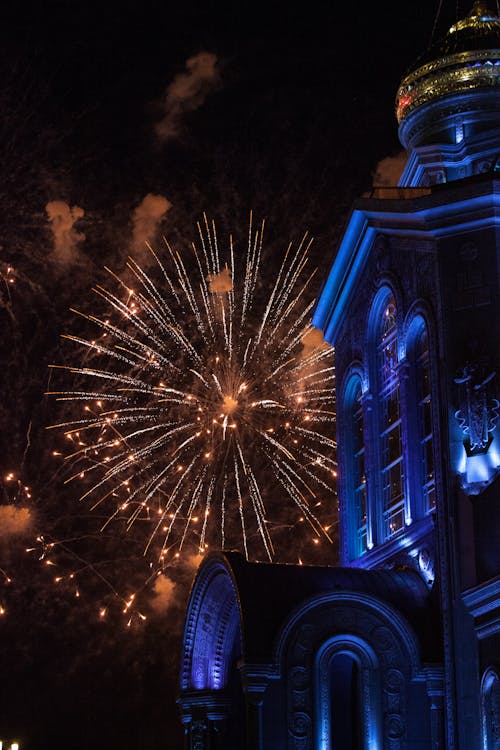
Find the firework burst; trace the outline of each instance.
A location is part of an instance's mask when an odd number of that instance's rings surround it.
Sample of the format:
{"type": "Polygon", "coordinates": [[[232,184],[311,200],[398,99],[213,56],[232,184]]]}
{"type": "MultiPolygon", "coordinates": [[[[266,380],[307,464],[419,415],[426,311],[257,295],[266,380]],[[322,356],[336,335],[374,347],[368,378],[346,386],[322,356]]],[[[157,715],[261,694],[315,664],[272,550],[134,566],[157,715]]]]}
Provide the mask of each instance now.
{"type": "Polygon", "coordinates": [[[54,426],[63,429],[72,449],[65,456],[72,468],[68,480],[83,482],[82,497],[103,514],[103,528],[114,521],[142,531],[145,551],[165,562],[188,545],[202,551],[210,547],[242,547],[246,556],[274,558],[276,532],[287,510],[291,525],[298,519],[309,523],[315,541],[329,532],[316,513],[324,495],[331,497],[335,477],[334,444],[332,439],[334,370],[331,353],[310,323],[312,274],[306,271],[310,241],[306,236],[297,247],[289,246],[266,294],[263,282],[263,224],[255,230],[250,222],[246,251],[240,254],[229,236],[226,252],[221,249],[214,225],[205,219],[198,227],[199,241],[185,258],[166,241],[163,258],[150,247],[154,268],[147,271],[130,258],[127,283],[110,271],[115,291],[99,286],[94,291],[101,299],[105,315],[77,313],[94,327],[94,337],[68,335],[64,337],[77,345],[84,364],[61,366],[75,375],[74,390],[51,391],[59,400],[74,402],[84,413],[54,426]]]}

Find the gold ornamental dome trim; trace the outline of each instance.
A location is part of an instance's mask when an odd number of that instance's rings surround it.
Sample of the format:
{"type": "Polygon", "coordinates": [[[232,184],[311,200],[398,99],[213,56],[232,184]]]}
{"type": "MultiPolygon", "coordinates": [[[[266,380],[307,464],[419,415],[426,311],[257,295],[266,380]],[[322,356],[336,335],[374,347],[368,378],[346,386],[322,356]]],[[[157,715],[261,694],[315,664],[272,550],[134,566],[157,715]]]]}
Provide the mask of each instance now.
{"type": "Polygon", "coordinates": [[[419,67],[414,71],[408,74],[401,82],[400,87],[407,86],[437,71],[445,69],[449,67],[467,66],[473,63],[489,59],[499,60],[500,52],[500,48],[495,49],[481,50],[461,52],[444,56],[429,62],[419,67]]]}
{"type": "Polygon", "coordinates": [[[406,76],[401,83],[396,98],[396,115],[399,123],[411,112],[417,108],[442,96],[479,89],[496,87],[500,85],[500,18],[491,11],[484,0],[475,0],[472,8],[467,16],[453,25],[444,38],[437,46],[436,58],[421,65],[406,76]]]}
{"type": "Polygon", "coordinates": [[[445,57],[422,66],[410,74],[401,82],[396,99],[396,115],[399,123],[411,112],[422,105],[442,96],[482,88],[488,88],[500,86],[500,49],[457,53],[445,57]]]}

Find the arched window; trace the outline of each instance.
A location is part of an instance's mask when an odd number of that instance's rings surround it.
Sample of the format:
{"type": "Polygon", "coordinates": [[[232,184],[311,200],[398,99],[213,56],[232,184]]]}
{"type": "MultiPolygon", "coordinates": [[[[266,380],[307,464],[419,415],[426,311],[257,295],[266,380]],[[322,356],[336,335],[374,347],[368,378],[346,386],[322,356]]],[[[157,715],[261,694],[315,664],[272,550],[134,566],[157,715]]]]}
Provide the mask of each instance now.
{"type": "Polygon", "coordinates": [[[361,685],[361,673],[359,661],[353,654],[346,652],[340,652],[333,656],[330,663],[330,709],[331,713],[330,720],[332,747],[344,750],[364,750],[362,698],[361,685]]]}
{"type": "Polygon", "coordinates": [[[351,559],[358,557],[367,550],[367,488],[365,470],[365,450],[361,382],[358,375],[353,375],[346,390],[345,405],[345,419],[347,430],[345,443],[346,447],[347,503],[347,511],[349,519],[350,553],[351,559]]]}
{"type": "Polygon", "coordinates": [[[423,318],[417,317],[410,329],[410,363],[413,369],[414,391],[414,398],[416,409],[416,434],[415,447],[418,452],[418,459],[416,463],[420,470],[417,481],[421,488],[423,513],[427,513],[435,507],[436,498],[433,428],[432,417],[431,382],[429,346],[429,341],[427,327],[423,318]]]}
{"type": "Polygon", "coordinates": [[[380,322],[377,352],[378,376],[380,459],[383,514],[382,519],[382,531],[384,538],[388,539],[404,527],[405,514],[404,469],[400,396],[400,386],[398,370],[398,362],[396,308],[394,297],[389,293],[386,298],[380,322]]]}
{"type": "Polygon", "coordinates": [[[481,684],[481,709],[483,744],[483,750],[500,750],[500,679],[497,672],[493,668],[488,668],[484,673],[481,684]]]}
{"type": "Polygon", "coordinates": [[[371,750],[376,747],[381,747],[381,701],[377,658],[371,647],[356,636],[336,636],[323,646],[318,655],[317,684],[318,712],[317,733],[317,747],[321,750],[371,750]]]}

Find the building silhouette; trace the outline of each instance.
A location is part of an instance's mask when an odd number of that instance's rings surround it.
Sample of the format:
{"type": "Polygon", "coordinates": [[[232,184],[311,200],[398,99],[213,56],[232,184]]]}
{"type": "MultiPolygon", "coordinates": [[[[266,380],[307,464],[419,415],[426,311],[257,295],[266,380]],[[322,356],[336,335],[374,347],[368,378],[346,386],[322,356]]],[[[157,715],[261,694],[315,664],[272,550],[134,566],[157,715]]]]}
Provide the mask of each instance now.
{"type": "Polygon", "coordinates": [[[201,564],[190,596],[182,645],[180,707],[188,750],[500,750],[500,434],[494,430],[499,411],[500,229],[500,19],[480,0],[415,66],[402,82],[396,97],[400,139],[409,157],[398,187],[377,189],[354,204],[312,321],[335,348],[339,479],[340,568],[249,563],[236,553],[211,554],[201,564]]]}

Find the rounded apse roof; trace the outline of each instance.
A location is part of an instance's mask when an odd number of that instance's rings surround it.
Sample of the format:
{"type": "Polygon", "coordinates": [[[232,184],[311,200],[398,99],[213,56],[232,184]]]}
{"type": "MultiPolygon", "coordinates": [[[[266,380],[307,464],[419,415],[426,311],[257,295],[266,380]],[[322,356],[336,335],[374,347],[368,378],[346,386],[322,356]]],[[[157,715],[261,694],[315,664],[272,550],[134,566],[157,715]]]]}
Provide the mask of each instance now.
{"type": "MultiPolygon", "coordinates": [[[[340,592],[358,592],[372,596],[396,608],[407,619],[419,638],[424,656],[435,658],[433,630],[435,626],[432,595],[418,573],[413,570],[368,570],[348,568],[248,562],[240,553],[226,551],[222,553],[211,553],[201,565],[191,593],[189,611],[193,610],[193,605],[205,578],[212,580],[211,570],[226,570],[226,578],[231,580],[241,619],[244,659],[249,663],[272,662],[276,641],[284,625],[295,610],[312,598],[340,592]]],[[[191,632],[195,641],[196,626],[191,624],[189,615],[185,634],[185,650],[191,632]]],[[[200,609],[203,621],[203,639],[206,639],[207,623],[200,609]]]]}
{"type": "Polygon", "coordinates": [[[400,124],[413,110],[447,95],[500,86],[500,17],[491,11],[484,0],[475,0],[470,13],[451,27],[445,36],[430,47],[418,60],[401,82],[396,98],[396,116],[400,124]]]}

